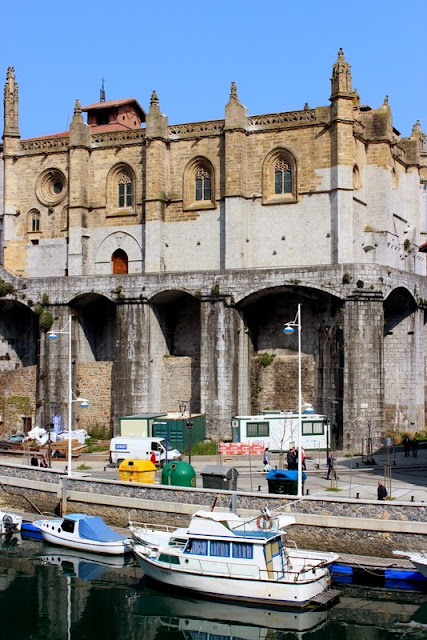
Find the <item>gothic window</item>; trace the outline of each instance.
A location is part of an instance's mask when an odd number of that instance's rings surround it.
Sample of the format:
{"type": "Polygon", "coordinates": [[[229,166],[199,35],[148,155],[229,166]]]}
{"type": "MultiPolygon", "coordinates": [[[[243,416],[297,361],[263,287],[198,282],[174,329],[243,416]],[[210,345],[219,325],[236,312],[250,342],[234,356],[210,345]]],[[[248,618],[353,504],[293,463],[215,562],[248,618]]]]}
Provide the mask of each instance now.
{"type": "Polygon", "coordinates": [[[275,194],[283,194],[292,192],[292,174],[290,166],[288,162],[282,158],[278,158],[275,164],[275,194]]]}
{"type": "Polygon", "coordinates": [[[106,210],[107,215],[112,216],[134,215],[136,213],[135,200],[136,195],[135,182],[135,176],[131,166],[121,163],[111,169],[107,178],[107,187],[106,210]]]}
{"type": "Polygon", "coordinates": [[[28,225],[27,227],[28,231],[32,233],[41,231],[41,217],[40,213],[37,209],[33,209],[29,211],[28,216],[28,225]]]}
{"type": "Polygon", "coordinates": [[[122,172],[118,179],[118,208],[128,207],[132,207],[132,183],[131,179],[127,173],[122,172]]]}
{"type": "Polygon", "coordinates": [[[263,164],[262,175],[262,190],[263,204],[279,204],[297,202],[297,170],[295,158],[286,148],[278,148],[269,153],[265,159],[263,164]]]}
{"type": "Polygon", "coordinates": [[[197,157],[189,162],[184,172],[183,197],[183,210],[190,210],[212,209],[216,207],[214,171],[211,163],[207,158],[201,157],[197,157]]]}
{"type": "Polygon", "coordinates": [[[211,201],[211,180],[209,172],[203,167],[199,167],[196,171],[195,178],[195,200],[198,201],[202,200],[207,201],[205,200],[211,201]]]}

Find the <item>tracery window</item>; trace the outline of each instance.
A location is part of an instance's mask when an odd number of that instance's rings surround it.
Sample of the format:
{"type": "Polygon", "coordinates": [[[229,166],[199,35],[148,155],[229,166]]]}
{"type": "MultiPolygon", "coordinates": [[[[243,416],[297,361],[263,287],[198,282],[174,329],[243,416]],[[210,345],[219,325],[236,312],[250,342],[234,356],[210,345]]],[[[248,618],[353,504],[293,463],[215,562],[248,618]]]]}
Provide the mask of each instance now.
{"type": "Polygon", "coordinates": [[[128,207],[132,207],[132,194],[133,188],[132,181],[128,174],[122,171],[118,179],[118,208],[128,207]]]}
{"type": "Polygon", "coordinates": [[[275,194],[292,193],[292,174],[290,166],[288,162],[282,158],[278,158],[275,165],[275,194]]]}
{"type": "Polygon", "coordinates": [[[31,233],[40,232],[41,228],[41,215],[39,209],[32,209],[28,212],[27,221],[27,231],[31,233]]]}
{"type": "Polygon", "coordinates": [[[215,178],[213,165],[207,158],[198,156],[190,161],[184,171],[183,182],[183,206],[184,210],[191,210],[212,209],[216,207],[215,194],[215,178]]]}
{"type": "Polygon", "coordinates": [[[203,167],[198,167],[196,171],[195,178],[195,197],[196,201],[205,200],[211,200],[211,178],[209,172],[203,167]]]}
{"type": "Polygon", "coordinates": [[[262,198],[263,204],[280,204],[297,202],[297,165],[294,155],[287,149],[282,147],[275,149],[268,154],[263,162],[262,175],[262,198]]]}

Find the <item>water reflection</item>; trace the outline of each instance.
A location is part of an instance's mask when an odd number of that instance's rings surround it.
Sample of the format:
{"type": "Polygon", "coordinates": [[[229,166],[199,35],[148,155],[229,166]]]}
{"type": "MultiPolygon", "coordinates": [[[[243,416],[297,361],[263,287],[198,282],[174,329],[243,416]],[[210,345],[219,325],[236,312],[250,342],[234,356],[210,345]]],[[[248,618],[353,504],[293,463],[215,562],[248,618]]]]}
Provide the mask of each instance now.
{"type": "Polygon", "coordinates": [[[309,611],[303,612],[271,610],[214,602],[202,598],[181,597],[158,590],[144,583],[139,566],[130,559],[103,558],[92,554],[77,553],[17,537],[15,542],[2,540],[0,551],[0,604],[2,637],[17,640],[111,640],[387,640],[425,640],[427,636],[427,592],[410,592],[341,585],[341,601],[329,611],[309,611]]]}

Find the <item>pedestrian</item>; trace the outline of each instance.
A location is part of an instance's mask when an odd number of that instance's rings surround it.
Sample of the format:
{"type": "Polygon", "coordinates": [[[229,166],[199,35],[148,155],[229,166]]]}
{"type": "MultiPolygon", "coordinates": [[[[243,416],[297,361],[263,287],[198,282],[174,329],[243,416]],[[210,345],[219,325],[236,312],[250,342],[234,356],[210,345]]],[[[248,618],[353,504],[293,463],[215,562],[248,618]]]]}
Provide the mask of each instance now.
{"type": "Polygon", "coordinates": [[[288,470],[296,470],[297,468],[297,459],[296,454],[295,447],[293,447],[288,451],[287,456],[287,464],[288,470]]]}
{"type": "Polygon", "coordinates": [[[43,468],[48,468],[48,463],[45,452],[42,456],[41,458],[39,466],[43,468]]]}
{"type": "Polygon", "coordinates": [[[332,453],[328,456],[327,463],[328,467],[326,479],[329,480],[331,472],[334,470],[335,476],[335,480],[336,478],[336,472],[334,468],[334,463],[335,459],[332,453]]]}
{"type": "Polygon", "coordinates": [[[271,467],[269,463],[269,450],[267,446],[264,451],[263,458],[264,472],[269,472],[271,469],[271,467]]]}
{"type": "Polygon", "coordinates": [[[384,486],[382,482],[379,481],[378,483],[378,487],[377,492],[378,500],[382,500],[383,502],[387,496],[388,495],[386,487],[384,486]]]}
{"type": "Polygon", "coordinates": [[[417,434],[415,434],[414,438],[412,441],[412,454],[414,458],[417,458],[418,453],[419,443],[417,438],[417,434]]]}
{"type": "Polygon", "coordinates": [[[306,470],[306,463],[305,461],[306,457],[304,449],[301,446],[301,454],[302,468],[305,472],[306,470]]]}
{"type": "Polygon", "coordinates": [[[154,451],[151,451],[150,461],[155,465],[156,465],[156,455],[154,451]]]}
{"type": "Polygon", "coordinates": [[[39,466],[39,464],[38,460],[37,455],[34,451],[33,453],[30,462],[31,466],[39,466]]]}
{"type": "Polygon", "coordinates": [[[409,456],[410,446],[410,441],[408,435],[405,435],[402,441],[403,442],[405,457],[407,457],[409,456]]]}

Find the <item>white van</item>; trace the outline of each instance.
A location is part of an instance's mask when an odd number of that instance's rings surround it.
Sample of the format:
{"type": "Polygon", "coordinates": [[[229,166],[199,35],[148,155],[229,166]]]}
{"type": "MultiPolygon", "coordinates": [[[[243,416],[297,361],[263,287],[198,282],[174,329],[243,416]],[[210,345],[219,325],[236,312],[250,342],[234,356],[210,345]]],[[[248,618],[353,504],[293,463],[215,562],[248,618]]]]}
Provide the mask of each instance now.
{"type": "Polygon", "coordinates": [[[126,459],[139,459],[150,460],[153,450],[156,456],[156,464],[162,467],[165,463],[166,459],[166,447],[167,445],[167,458],[168,462],[174,460],[181,460],[182,454],[168,444],[168,447],[164,438],[143,438],[135,436],[118,436],[111,439],[109,456],[111,464],[119,466],[122,461],[126,459]]]}

